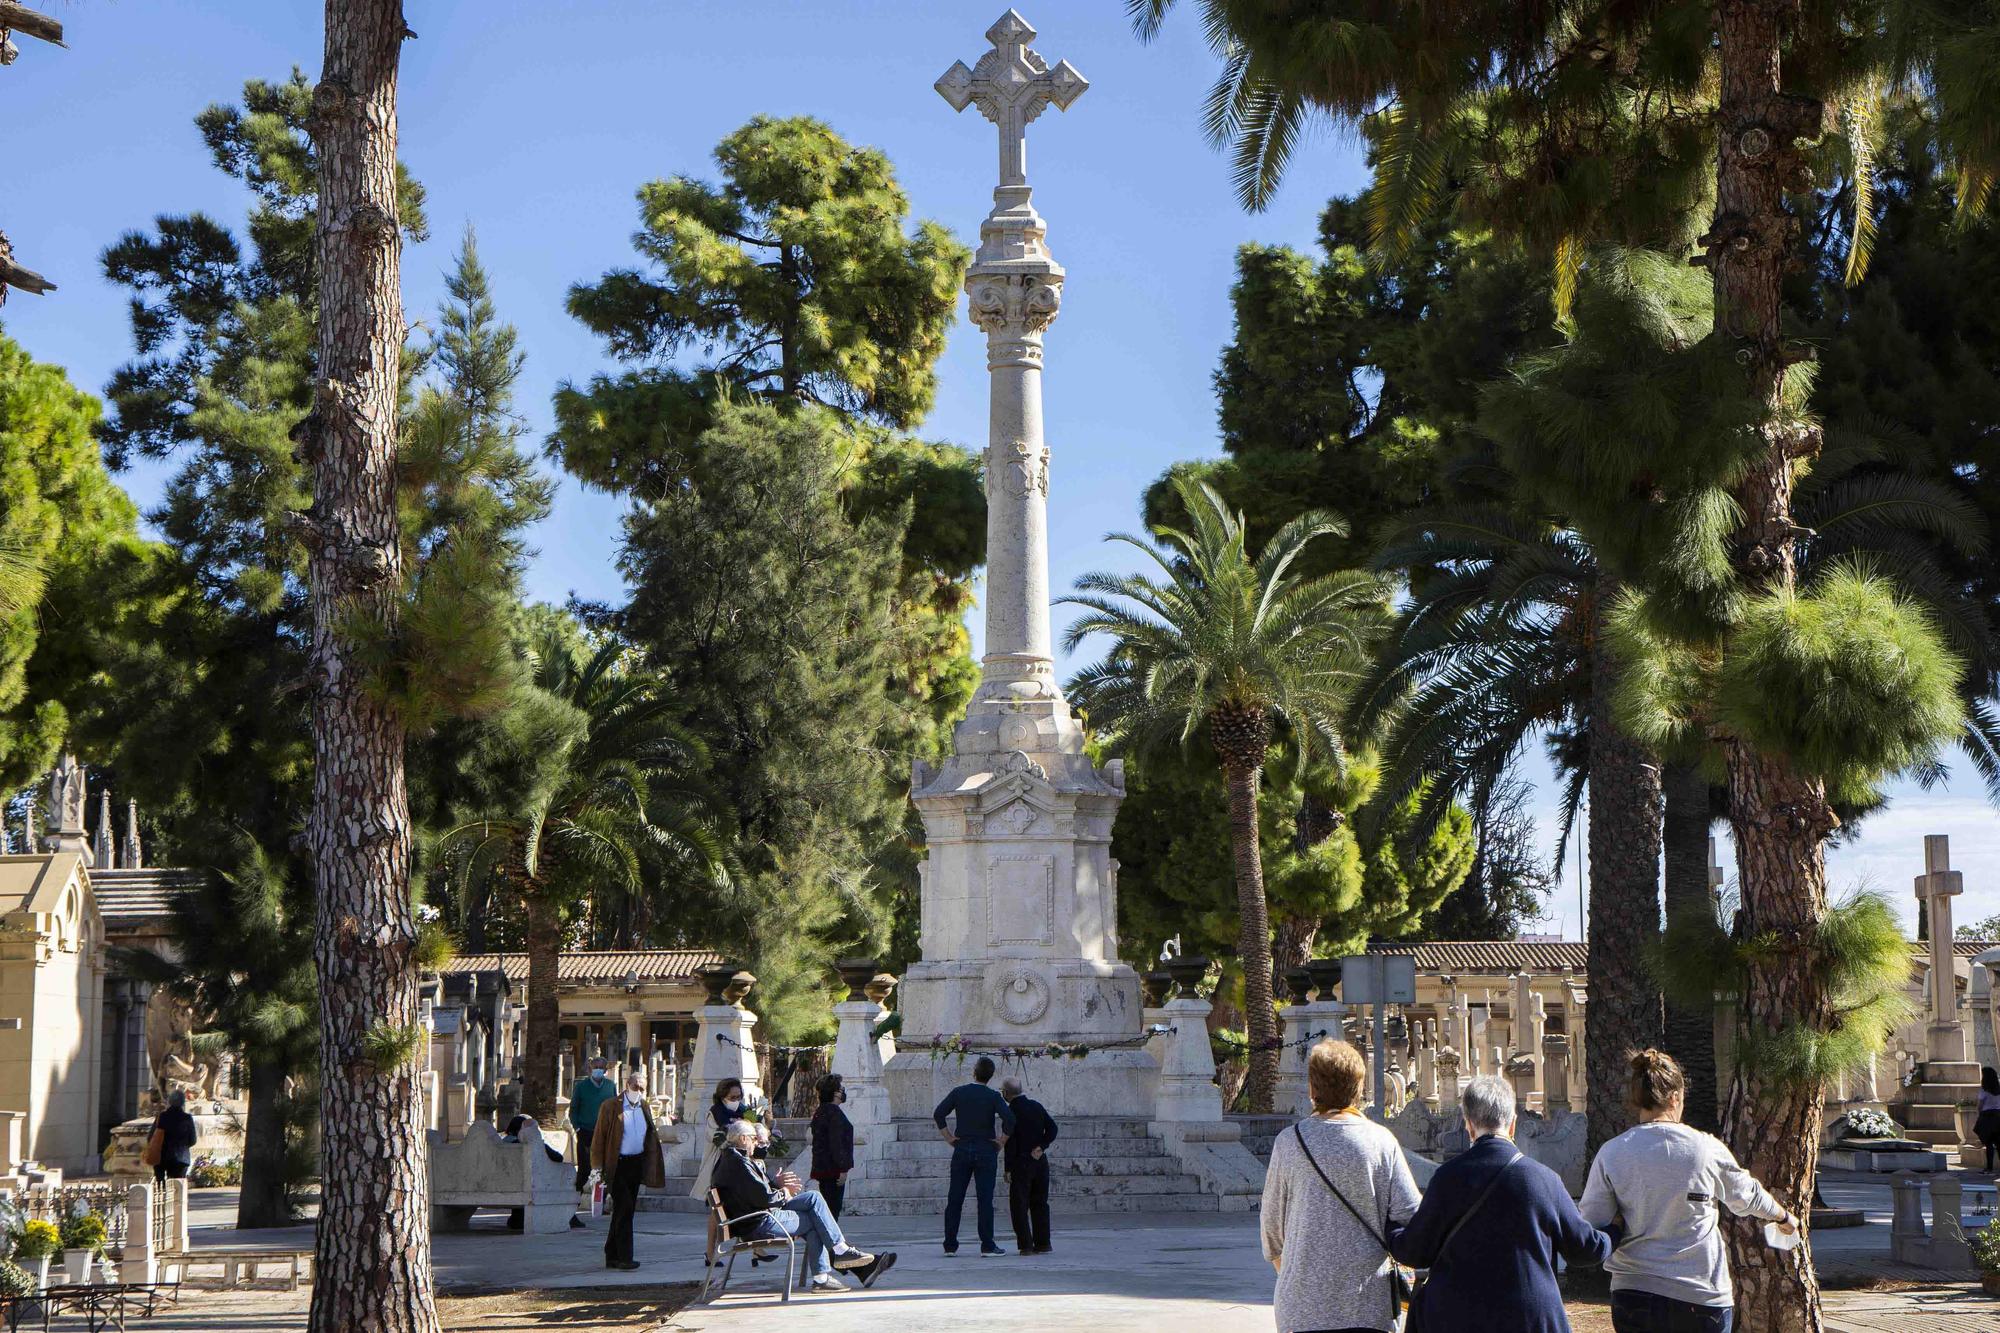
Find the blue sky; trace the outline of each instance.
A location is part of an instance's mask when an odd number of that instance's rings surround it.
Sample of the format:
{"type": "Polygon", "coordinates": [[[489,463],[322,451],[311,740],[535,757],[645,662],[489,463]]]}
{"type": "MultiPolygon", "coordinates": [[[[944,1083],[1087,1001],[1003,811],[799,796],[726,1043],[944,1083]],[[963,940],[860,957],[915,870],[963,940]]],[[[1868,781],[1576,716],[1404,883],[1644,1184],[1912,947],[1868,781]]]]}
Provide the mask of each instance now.
{"type": "MultiPolygon", "coordinates": [[[[891,156],[916,211],[974,240],[995,179],[995,131],[972,110],[956,116],[930,85],[955,60],[975,61],[1002,0],[411,0],[402,76],[402,157],[428,188],[433,238],[404,254],[406,316],[428,319],[463,226],[475,225],[502,314],[518,326],[528,359],[521,406],[539,437],[554,385],[606,366],[600,347],[561,308],[567,286],[629,261],[636,186],[661,175],[710,175],[712,145],[754,114],[811,114],[891,156]]],[[[1102,534],[1135,526],[1138,493],[1172,461],[1217,451],[1211,373],[1230,332],[1228,297],[1234,248],[1248,240],[1310,245],[1323,201],[1362,182],[1360,155],[1349,141],[1321,132],[1300,153],[1272,210],[1252,218],[1232,202],[1225,159],[1202,140],[1198,106],[1214,70],[1190,12],[1148,46],[1131,36],[1121,0],[1047,0],[1024,7],[1045,57],[1072,60],[1093,86],[1066,114],[1049,110],[1030,130],[1030,175],[1055,255],[1069,271],[1062,314],[1047,340],[1046,411],[1054,459],[1050,516],[1052,588],[1117,559],[1102,534]]],[[[131,352],[123,296],[102,280],[96,258],[108,243],[160,213],[202,210],[235,225],[247,201],[209,162],[191,119],[206,103],[233,99],[245,78],[316,72],[322,51],[318,0],[76,0],[56,7],[68,28],[68,51],[23,39],[21,60],[0,73],[0,115],[37,133],[14,139],[0,218],[22,261],[62,285],[51,297],[14,296],[3,313],[8,333],[94,391],[131,352]]],[[[1833,861],[1837,887],[1868,878],[1909,910],[1923,832],[1948,832],[1969,884],[1960,919],[2000,912],[2000,831],[1975,782],[1938,794],[1906,793],[1833,861]]],[[[616,598],[617,501],[565,482],[530,576],[535,596],[616,598]]],[[[942,362],[939,401],[923,432],[976,448],[984,443],[986,379],[979,337],[961,322],[942,362]]],[[[1578,934],[1575,859],[1544,928],[1578,934]]],[[[158,492],[159,472],[125,478],[143,505],[158,492]]]]}

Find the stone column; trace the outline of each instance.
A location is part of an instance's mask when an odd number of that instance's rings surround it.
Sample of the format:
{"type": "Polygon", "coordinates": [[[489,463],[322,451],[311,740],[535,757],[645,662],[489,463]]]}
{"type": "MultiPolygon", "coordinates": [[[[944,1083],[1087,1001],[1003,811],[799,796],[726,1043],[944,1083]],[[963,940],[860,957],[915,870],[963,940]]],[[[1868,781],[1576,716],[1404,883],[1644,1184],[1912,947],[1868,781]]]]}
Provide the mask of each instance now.
{"type": "Polygon", "coordinates": [[[1571,1108],[1569,1096],[1569,1072],[1570,1050],[1569,1038],[1563,1033],[1546,1033],[1542,1039],[1543,1060],[1544,1112],[1552,1119],[1568,1114],[1571,1108]]]}
{"type": "Polygon", "coordinates": [[[1930,963],[1929,1007],[1932,1015],[1927,1035],[1928,1059],[1945,1063],[1966,1063],[1970,1057],[1962,1022],[1958,1018],[1955,970],[1952,898],[1963,893],[1962,873],[1949,869],[1948,836],[1931,834],[1925,838],[1926,873],[1916,878],[1916,895],[1928,916],[1930,963]]]}
{"type": "Polygon", "coordinates": [[[1570,1071],[1571,1075],[1570,1098],[1573,1105],[1585,1102],[1587,1082],[1586,1059],[1586,1037],[1587,1005],[1581,985],[1565,979],[1564,985],[1566,1034],[1570,1040],[1570,1071]]]}
{"type": "Polygon", "coordinates": [[[1416,1076],[1417,1082],[1417,1094],[1429,1108],[1435,1109],[1438,1103],[1438,1094],[1435,1061],[1436,1051],[1436,1020],[1425,1019],[1419,1021],[1416,1076]]]}
{"type": "Polygon", "coordinates": [[[842,1076],[846,1097],[846,1113],[857,1128],[889,1124],[891,1113],[878,1047],[868,1034],[881,1007],[867,996],[866,987],[877,971],[873,959],[840,960],[835,966],[848,988],[846,998],[832,1007],[838,1026],[830,1071],[842,1076]]]}
{"type": "Polygon", "coordinates": [[[108,789],[101,789],[97,827],[94,834],[92,865],[94,869],[115,869],[115,860],[111,798],[108,789]]]}
{"type": "Polygon", "coordinates": [[[1170,1122],[1216,1122],[1224,1119],[1220,1091],[1214,1081],[1216,1071],[1205,1022],[1213,1006],[1189,988],[1164,1006],[1168,1022],[1175,1026],[1161,1070],[1154,1120],[1170,1122]]]}
{"type": "Polygon", "coordinates": [[[1307,1011],[1311,996],[1311,978],[1303,968],[1288,971],[1283,978],[1289,1001],[1280,1013],[1281,1024],[1280,1037],[1284,1044],[1280,1052],[1279,1070],[1274,1089],[1273,1107],[1282,1113],[1289,1112],[1302,1104],[1309,1105],[1306,1081],[1304,1039],[1311,1016],[1307,1011]]]}
{"type": "Polygon", "coordinates": [[[709,989],[709,1000],[695,1012],[699,1029],[682,1099],[684,1119],[693,1119],[710,1103],[715,1089],[725,1078],[741,1079],[747,1100],[764,1100],[754,1048],[755,1015],[723,997],[737,978],[750,976],[731,963],[701,969],[702,980],[709,989]]]}
{"type": "MultiPolygon", "coordinates": [[[[647,1070],[644,1047],[644,1014],[635,1000],[623,1014],[626,1049],[625,1068],[626,1072],[636,1071],[644,1074],[647,1070]]],[[[656,1091],[649,1083],[649,1092],[656,1091]]]]}
{"type": "Polygon", "coordinates": [[[157,1281],[157,1263],[152,1244],[153,1231],[154,1185],[149,1181],[131,1183],[126,1192],[127,1217],[122,1256],[118,1265],[118,1277],[121,1282],[150,1284],[157,1281]]]}

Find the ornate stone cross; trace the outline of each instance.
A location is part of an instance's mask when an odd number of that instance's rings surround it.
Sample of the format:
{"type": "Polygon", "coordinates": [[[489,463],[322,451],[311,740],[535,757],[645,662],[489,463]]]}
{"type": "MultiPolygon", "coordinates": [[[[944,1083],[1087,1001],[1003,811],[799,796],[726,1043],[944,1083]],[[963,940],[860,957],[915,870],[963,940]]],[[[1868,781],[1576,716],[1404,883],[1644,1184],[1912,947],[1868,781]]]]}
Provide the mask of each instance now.
{"type": "Polygon", "coordinates": [[[975,102],[984,117],[999,127],[1000,185],[1026,187],[1026,127],[1050,104],[1065,110],[1089,85],[1066,59],[1052,68],[1026,44],[1036,36],[1036,30],[1012,8],[985,33],[995,49],[982,55],[972,69],[959,60],[935,83],[936,90],[959,112],[975,102]]]}
{"type": "Polygon", "coordinates": [[[1915,892],[1928,918],[1929,950],[1931,955],[1929,997],[1933,1017],[1928,1033],[1929,1059],[1942,1062],[1964,1062],[1968,1057],[1963,1026],[1958,1019],[1953,940],[1952,898],[1963,893],[1963,873],[1949,868],[1948,836],[1931,834],[1925,838],[1926,873],[1915,878],[1915,892]]]}

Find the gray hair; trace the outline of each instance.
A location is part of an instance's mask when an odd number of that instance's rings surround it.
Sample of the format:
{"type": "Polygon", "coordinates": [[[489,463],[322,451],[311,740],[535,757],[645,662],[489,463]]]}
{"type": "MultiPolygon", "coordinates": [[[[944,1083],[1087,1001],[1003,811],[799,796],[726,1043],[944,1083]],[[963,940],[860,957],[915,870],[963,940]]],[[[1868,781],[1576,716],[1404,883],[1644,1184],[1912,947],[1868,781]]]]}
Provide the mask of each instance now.
{"type": "Polygon", "coordinates": [[[1509,1084],[1499,1077],[1488,1075],[1473,1079],[1461,1092],[1461,1105],[1464,1117],[1474,1131],[1503,1132],[1516,1117],[1516,1098],[1509,1084]]]}
{"type": "Polygon", "coordinates": [[[740,1118],[729,1124],[725,1131],[725,1142],[733,1142],[741,1138],[755,1139],[758,1135],[758,1122],[740,1118]]]}
{"type": "Polygon", "coordinates": [[[1001,1085],[1001,1091],[1004,1097],[1010,1098],[1020,1096],[1024,1091],[1021,1079],[1011,1076],[1003,1078],[1001,1085]]]}

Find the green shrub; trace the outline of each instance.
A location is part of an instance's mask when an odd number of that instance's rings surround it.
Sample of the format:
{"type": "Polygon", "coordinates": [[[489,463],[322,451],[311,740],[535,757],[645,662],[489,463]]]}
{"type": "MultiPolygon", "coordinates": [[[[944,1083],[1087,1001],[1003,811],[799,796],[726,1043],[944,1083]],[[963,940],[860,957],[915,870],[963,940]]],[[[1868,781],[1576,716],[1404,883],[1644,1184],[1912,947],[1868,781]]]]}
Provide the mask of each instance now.
{"type": "Polygon", "coordinates": [[[44,1220],[29,1220],[24,1226],[16,1244],[14,1258],[31,1261],[53,1256],[62,1248],[61,1234],[55,1225],[44,1220]]]}
{"type": "Polygon", "coordinates": [[[11,1260],[0,1259],[0,1297],[23,1298],[33,1295],[39,1288],[36,1277],[11,1260]]]}
{"type": "Polygon", "coordinates": [[[1784,755],[1843,795],[1926,758],[1961,726],[1962,710],[1956,688],[1963,668],[1925,612],[1898,594],[1892,584],[1859,565],[1836,566],[1808,590],[1762,598],[1752,604],[1717,674],[1714,702],[1716,721],[1760,750],[1784,755]]]}
{"type": "Polygon", "coordinates": [[[64,1251],[85,1250],[101,1255],[107,1240],[107,1227],[103,1217],[93,1211],[83,1211],[69,1217],[61,1224],[60,1237],[64,1251]]]}
{"type": "Polygon", "coordinates": [[[1989,1222],[1987,1225],[1967,1235],[1968,1245],[1975,1263],[1983,1273],[2000,1273],[2000,1222],[1989,1222]]]}
{"type": "Polygon", "coordinates": [[[204,1157],[195,1161],[190,1168],[189,1182],[192,1187],[205,1188],[241,1185],[243,1173],[241,1160],[232,1158],[212,1158],[204,1157]]]}

